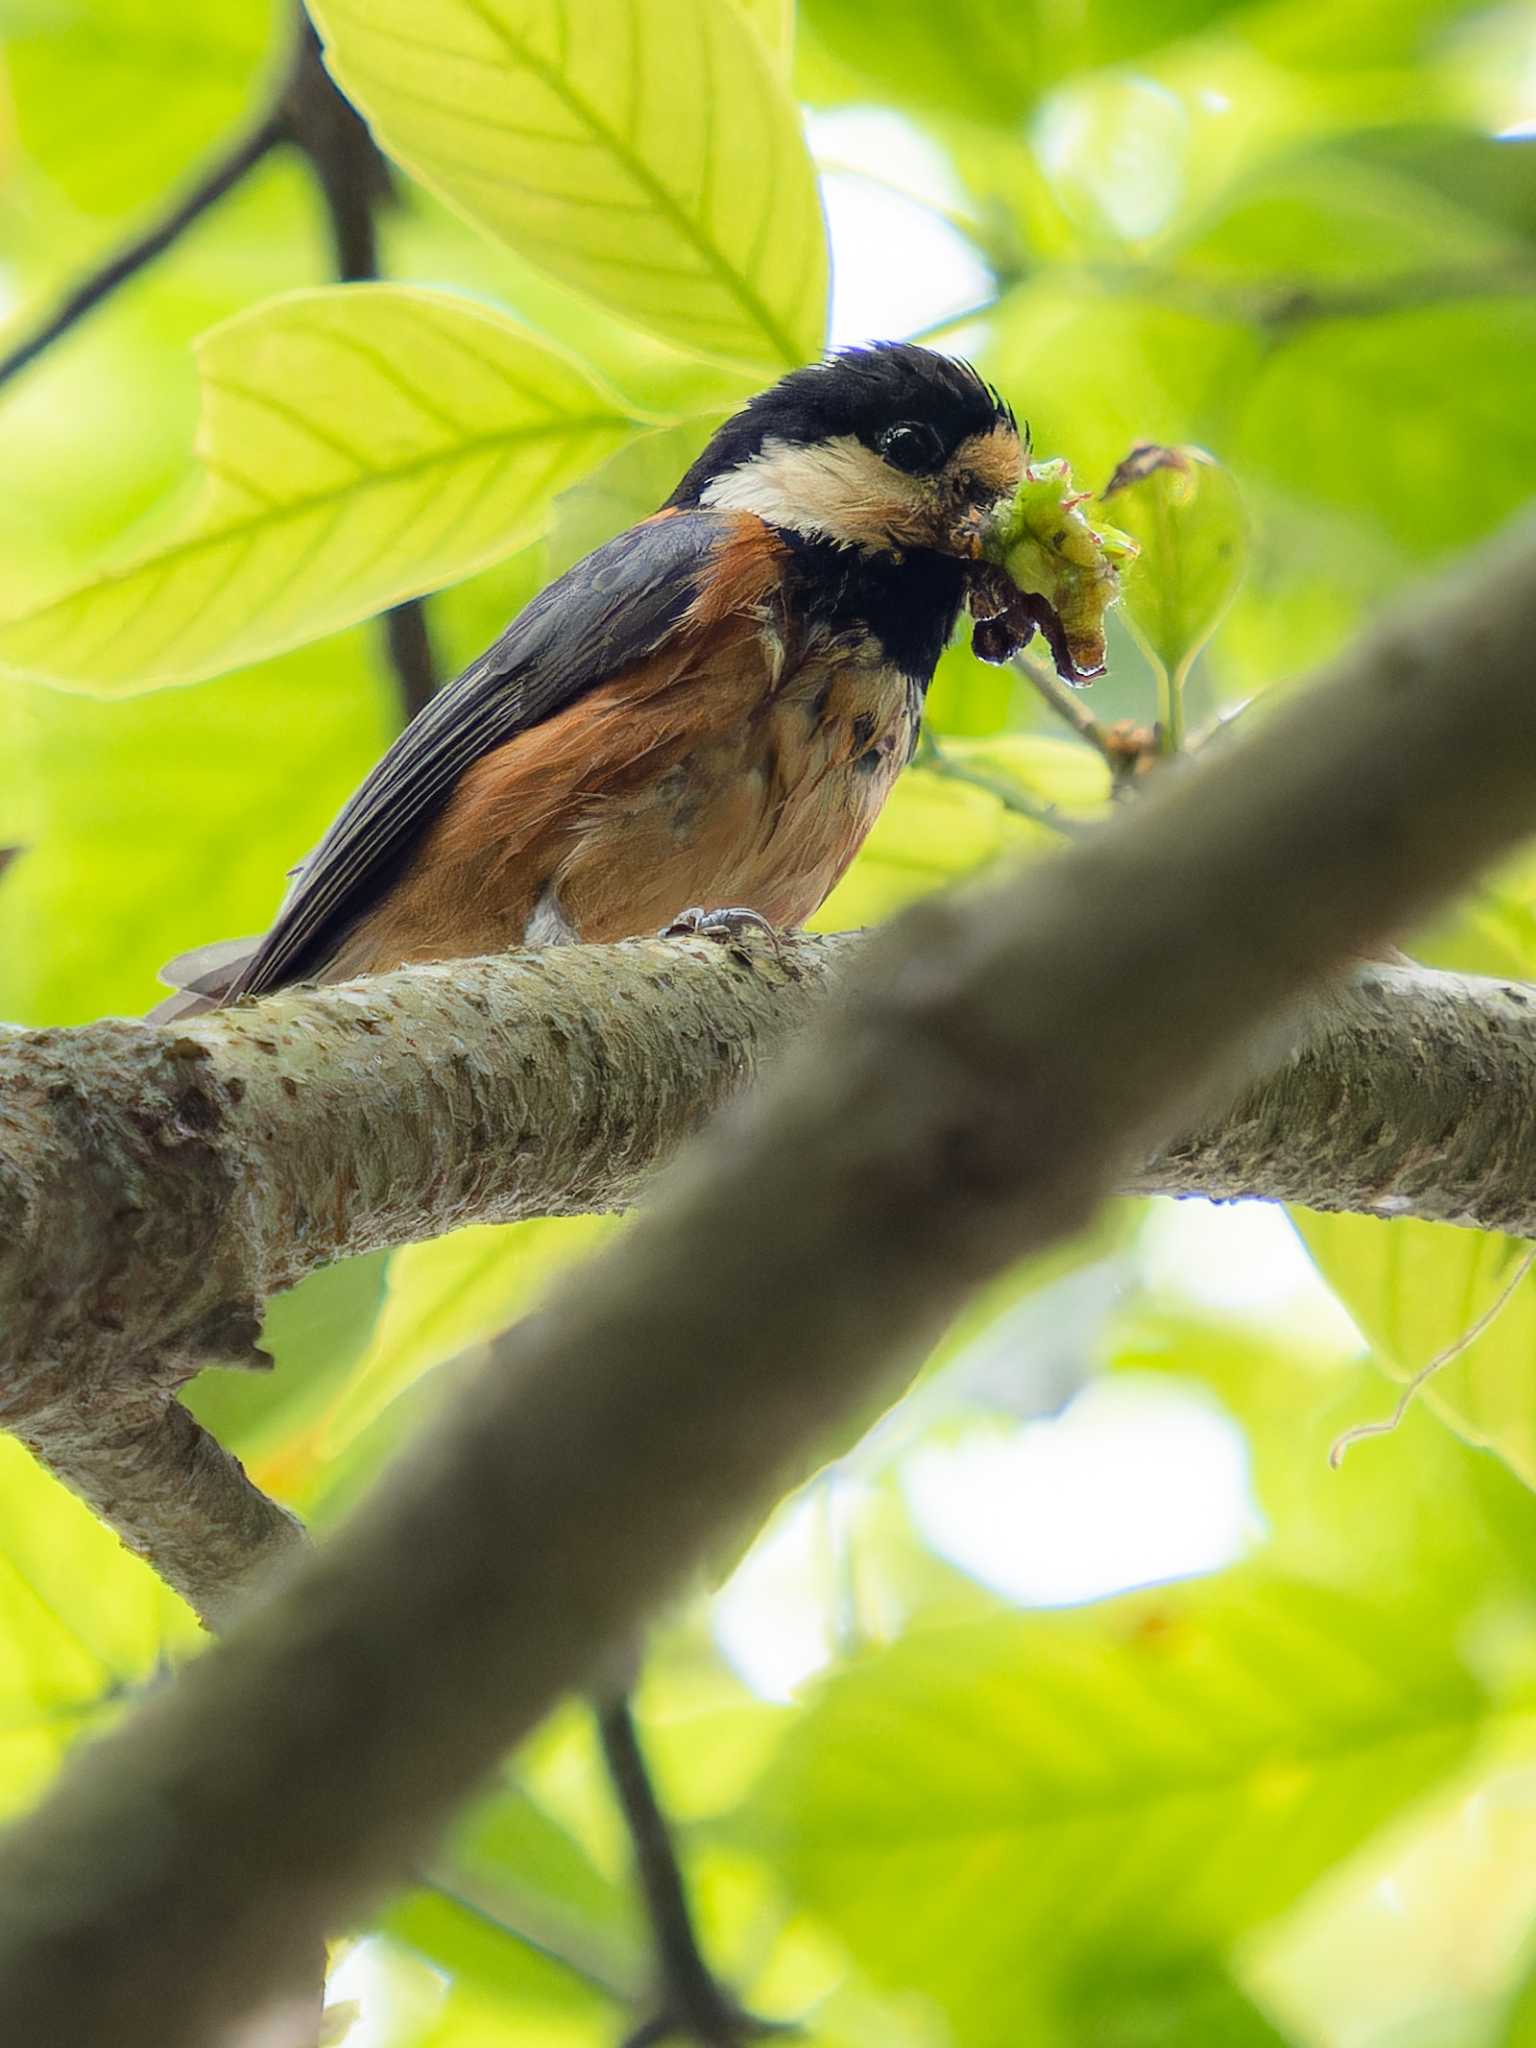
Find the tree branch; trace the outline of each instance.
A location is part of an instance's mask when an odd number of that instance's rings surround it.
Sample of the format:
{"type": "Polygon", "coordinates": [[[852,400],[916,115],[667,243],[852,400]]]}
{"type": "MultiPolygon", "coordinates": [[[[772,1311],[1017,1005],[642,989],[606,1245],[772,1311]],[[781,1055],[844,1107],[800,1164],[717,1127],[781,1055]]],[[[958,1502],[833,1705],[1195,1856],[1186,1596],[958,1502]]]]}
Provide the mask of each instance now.
{"type": "MultiPolygon", "coordinates": [[[[1536,694],[1525,687],[1536,626],[1536,533],[1527,528],[1415,614],[1398,619],[1248,738],[1155,787],[1115,826],[1007,885],[918,906],[870,948],[856,1001],[832,1006],[778,1074],[697,1146],[647,1213],[494,1346],[487,1366],[354,1517],[165,1691],[72,1760],[50,1797],[0,1844],[0,2033],[41,2047],[208,2048],[265,2005],[316,1939],[396,1883],[495,1759],[782,1484],[792,1468],[886,1397],[966,1297],[1005,1263],[1077,1231],[1104,1195],[1229,1092],[1256,1039],[1290,1037],[1299,992],[1445,895],[1536,821],[1536,694]]],[[[208,1141],[193,1115],[179,1144],[208,1141]]]]}
{"type": "MultiPolygon", "coordinates": [[[[82,1377],[102,1384],[154,1357],[173,1381],[210,1362],[263,1366],[253,1346],[265,1298],[326,1263],[478,1222],[622,1209],[687,1136],[754,1076],[846,978],[865,940],[797,934],[775,947],[748,934],[723,948],[704,938],[635,941],[417,968],[338,988],[291,993],[164,1028],[128,1021],[0,1036],[0,1413],[14,1417],[82,1377]]],[[[1273,1199],[1536,1234],[1536,989],[1385,964],[1367,969],[1314,1004],[1306,1042],[1229,1111],[1125,1176],[1134,1191],[1273,1199]]]]}
{"type": "Polygon", "coordinates": [[[199,172],[184,192],[141,231],[107,254],[98,266],[78,281],[50,312],[0,358],[0,388],[32,364],[123,285],[157,259],[287,139],[287,126],[280,109],[273,108],[236,136],[199,172]]]}
{"type": "MultiPolygon", "coordinates": [[[[291,1523],[173,1401],[176,1388],[208,1362],[266,1366],[254,1344],[265,1297],[334,1259],[439,1234],[462,1223],[620,1209],[715,1109],[761,1071],[846,978],[866,941],[801,935],[782,942],[671,940],[513,955],[280,998],[163,1029],[128,1021],[0,1038],[0,1417],[213,1624],[294,1535],[291,1523]],[[118,1483],[113,1444],[125,1430],[163,1468],[154,1486],[118,1483]],[[168,1435],[150,1446],[150,1415],[164,1416],[168,1435]]],[[[1304,1041],[1275,1072],[1257,1073],[1236,1105],[1123,1176],[1127,1191],[1287,1200],[1315,1208],[1427,1218],[1536,1237],[1536,990],[1409,967],[1376,966],[1312,1002],[1304,1041]]]]}

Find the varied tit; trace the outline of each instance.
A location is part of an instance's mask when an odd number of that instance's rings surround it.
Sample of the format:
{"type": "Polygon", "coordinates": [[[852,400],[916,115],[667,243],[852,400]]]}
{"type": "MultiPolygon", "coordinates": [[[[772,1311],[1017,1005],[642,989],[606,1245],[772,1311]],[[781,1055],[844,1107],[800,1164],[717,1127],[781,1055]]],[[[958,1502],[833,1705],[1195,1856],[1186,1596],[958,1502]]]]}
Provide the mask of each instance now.
{"type": "Polygon", "coordinates": [[[925,691],[962,608],[987,520],[1018,485],[1025,455],[1012,412],[968,365],[912,344],[874,344],[788,374],[720,428],[660,511],[588,555],[535,598],[489,651],[431,701],[368,776],[305,864],[264,940],[187,956],[167,972],[187,993],[162,1008],[171,1015],[278,988],[534,944],[610,940],[659,930],[696,906],[741,908],[773,927],[794,927],[813,915],[849,865],[916,744],[925,691]]]}

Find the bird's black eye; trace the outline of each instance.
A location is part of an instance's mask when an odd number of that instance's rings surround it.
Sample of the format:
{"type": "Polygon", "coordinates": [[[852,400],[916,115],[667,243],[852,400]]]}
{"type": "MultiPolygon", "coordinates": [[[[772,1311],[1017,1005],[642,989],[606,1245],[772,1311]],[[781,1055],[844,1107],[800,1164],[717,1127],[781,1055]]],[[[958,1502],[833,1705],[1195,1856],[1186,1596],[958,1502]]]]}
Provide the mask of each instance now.
{"type": "Polygon", "coordinates": [[[881,433],[877,443],[878,452],[887,463],[906,474],[920,474],[938,470],[944,459],[944,446],[936,430],[925,422],[898,422],[881,433]]]}

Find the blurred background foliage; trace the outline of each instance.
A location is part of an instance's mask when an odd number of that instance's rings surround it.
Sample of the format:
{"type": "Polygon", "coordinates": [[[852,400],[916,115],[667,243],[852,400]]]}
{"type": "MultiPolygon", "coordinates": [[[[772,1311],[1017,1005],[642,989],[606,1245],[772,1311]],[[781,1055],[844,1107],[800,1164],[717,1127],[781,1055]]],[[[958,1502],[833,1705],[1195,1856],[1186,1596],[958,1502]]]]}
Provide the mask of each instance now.
{"type": "MultiPolygon", "coordinates": [[[[316,6],[339,74],[404,167],[381,224],[386,290],[334,291],[319,200],[301,161],[277,154],[0,396],[0,840],[24,850],[0,881],[0,1018],[60,1024],[148,1006],[159,961],[207,937],[262,928],[290,867],[399,725],[399,692],[366,616],[423,589],[444,668],[472,657],[549,574],[662,498],[722,410],[820,344],[828,219],[833,340],[919,332],[974,356],[1033,424],[1035,445],[1099,488],[1133,440],[1200,443],[1236,477],[1252,534],[1248,577],[1187,686],[1192,732],[1289,683],[1529,497],[1536,449],[1536,6],[1444,0],[903,0],[569,0],[565,9],[441,0],[316,6]]],[[[1536,2036],[1536,1294],[1529,1282],[1393,1436],[1329,1470],[1328,1446],[1494,1300],[1515,1254],[1503,1240],[1413,1224],[1125,1203],[1069,1256],[1019,1271],[977,1304],[906,1402],[781,1510],[741,1567],[668,1624],[640,1700],[714,1956],[757,2009],[800,2016],[818,2048],[1156,2048],[1172,2042],[1329,2048],[1518,2048],[1536,2036]]],[[[609,2042],[644,1949],[585,1717],[552,1723],[459,1828],[435,1875],[341,1962],[354,2046],[609,2042]]],[[[265,0],[0,0],[0,349],[173,194],[273,91],[292,24],[265,0]]],[[[440,1365],[487,1337],[612,1223],[568,1221],[479,1230],[323,1274],[270,1308],[271,1377],[208,1376],[194,1399],[259,1478],[322,1525],[358,1494],[441,1391],[440,1365]]],[[[64,1751],[195,1640],[185,1612],[11,1444],[0,1445],[0,1806],[32,1799],[64,1751]]],[[[1103,810],[1108,772],[1018,678],[953,649],[932,694],[933,737],[822,921],[855,925],[999,857],[1050,855],[1049,824],[1103,810]]],[[[1536,979],[1536,866],[1525,859],[1419,939],[1423,959],[1536,979]]],[[[1156,715],[1155,671],[1121,621],[1090,706],[1103,723],[1156,715]]]]}

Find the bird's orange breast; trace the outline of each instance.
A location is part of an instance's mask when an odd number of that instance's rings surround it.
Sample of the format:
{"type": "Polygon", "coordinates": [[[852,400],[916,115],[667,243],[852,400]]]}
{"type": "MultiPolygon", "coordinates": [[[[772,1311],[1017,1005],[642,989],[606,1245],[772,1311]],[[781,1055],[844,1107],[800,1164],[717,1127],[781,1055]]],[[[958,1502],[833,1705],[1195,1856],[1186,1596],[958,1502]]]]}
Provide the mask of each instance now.
{"type": "Polygon", "coordinates": [[[855,854],[912,748],[917,710],[914,691],[867,640],[800,640],[778,601],[779,560],[752,520],[737,560],[664,649],[482,758],[467,772],[395,889],[352,933],[330,971],[339,976],[430,958],[451,958],[559,937],[599,942],[656,931],[687,907],[747,906],[780,927],[800,924],[818,908],[855,854]]]}

